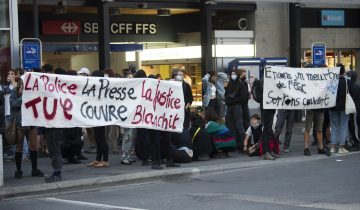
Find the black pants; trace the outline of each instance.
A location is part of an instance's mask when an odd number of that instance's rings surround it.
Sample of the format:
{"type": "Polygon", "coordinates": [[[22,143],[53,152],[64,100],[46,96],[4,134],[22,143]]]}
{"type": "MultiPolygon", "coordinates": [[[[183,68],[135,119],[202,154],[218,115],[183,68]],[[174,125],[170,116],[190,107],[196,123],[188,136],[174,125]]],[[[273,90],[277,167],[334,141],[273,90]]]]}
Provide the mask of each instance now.
{"type": "Polygon", "coordinates": [[[77,142],[76,144],[66,143],[61,145],[61,149],[62,157],[68,159],[69,161],[73,161],[75,160],[75,156],[79,156],[77,155],[81,154],[81,150],[84,144],[83,142],[77,142]]]}
{"type": "Polygon", "coordinates": [[[272,126],[273,124],[274,115],[276,111],[277,110],[271,109],[263,109],[262,112],[262,121],[264,125],[263,132],[263,137],[262,141],[263,149],[263,153],[270,152],[269,145],[269,139],[273,134],[272,126]]]}
{"type": "Polygon", "coordinates": [[[105,126],[100,126],[102,127],[94,127],[94,136],[96,141],[97,147],[97,153],[96,160],[99,161],[108,161],[108,145],[105,138],[105,126]]]}
{"type": "Polygon", "coordinates": [[[159,131],[150,129],[147,129],[149,142],[150,144],[150,149],[152,160],[155,164],[155,162],[159,162],[161,158],[160,157],[160,144],[159,131]]]}
{"type": "Polygon", "coordinates": [[[243,112],[242,116],[244,129],[245,131],[249,128],[250,124],[250,113],[248,105],[248,103],[246,103],[242,105],[242,112],[243,112]]]}
{"type": "Polygon", "coordinates": [[[170,133],[165,131],[159,131],[160,141],[160,147],[161,159],[165,159],[164,158],[168,161],[170,161],[172,159],[171,152],[171,140],[170,133]]]}
{"type": "Polygon", "coordinates": [[[190,125],[190,108],[186,109],[185,110],[185,114],[184,118],[183,129],[189,129],[190,125]]]}
{"type": "Polygon", "coordinates": [[[245,130],[243,124],[243,120],[242,116],[243,114],[242,105],[230,105],[232,106],[228,106],[227,110],[226,119],[226,124],[229,129],[233,134],[236,138],[237,145],[238,149],[242,149],[243,147],[243,141],[245,137],[245,130]]]}
{"type": "Polygon", "coordinates": [[[147,129],[141,128],[137,128],[135,146],[136,154],[139,159],[143,161],[147,161],[149,160],[150,152],[150,145],[148,139],[147,133],[147,129]]]}
{"type": "Polygon", "coordinates": [[[54,170],[61,170],[62,166],[62,158],[60,144],[62,142],[63,134],[63,129],[59,128],[46,128],[45,131],[44,135],[47,147],[49,152],[49,156],[52,161],[52,166],[54,170]]]}

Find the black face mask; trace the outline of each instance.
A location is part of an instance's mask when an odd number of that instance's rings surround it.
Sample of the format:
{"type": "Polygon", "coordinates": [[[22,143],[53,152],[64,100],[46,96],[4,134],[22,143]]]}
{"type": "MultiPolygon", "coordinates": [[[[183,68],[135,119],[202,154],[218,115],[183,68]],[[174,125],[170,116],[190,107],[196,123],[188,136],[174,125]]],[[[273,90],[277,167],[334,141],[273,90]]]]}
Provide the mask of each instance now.
{"type": "Polygon", "coordinates": [[[241,78],[242,81],[245,81],[246,79],[246,77],[241,78]]]}

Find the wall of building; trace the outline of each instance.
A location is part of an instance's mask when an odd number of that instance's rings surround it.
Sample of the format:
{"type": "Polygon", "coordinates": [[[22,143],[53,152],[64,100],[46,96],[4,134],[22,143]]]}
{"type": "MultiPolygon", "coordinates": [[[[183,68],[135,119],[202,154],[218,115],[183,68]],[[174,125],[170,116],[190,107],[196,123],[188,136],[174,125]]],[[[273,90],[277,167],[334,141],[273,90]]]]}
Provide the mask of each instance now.
{"type": "Polygon", "coordinates": [[[76,55],[72,55],[71,58],[71,68],[76,70],[82,68],[82,67],[86,67],[91,71],[98,70],[99,68],[99,66],[98,53],[92,53],[94,54],[76,55]]]}
{"type": "Polygon", "coordinates": [[[271,3],[257,2],[257,9],[255,12],[255,31],[256,57],[288,57],[289,41],[288,4],[286,3],[271,3]]]}
{"type": "Polygon", "coordinates": [[[329,48],[360,48],[360,28],[301,28],[301,48],[311,48],[312,42],[322,42],[326,43],[328,49],[329,48]]]}

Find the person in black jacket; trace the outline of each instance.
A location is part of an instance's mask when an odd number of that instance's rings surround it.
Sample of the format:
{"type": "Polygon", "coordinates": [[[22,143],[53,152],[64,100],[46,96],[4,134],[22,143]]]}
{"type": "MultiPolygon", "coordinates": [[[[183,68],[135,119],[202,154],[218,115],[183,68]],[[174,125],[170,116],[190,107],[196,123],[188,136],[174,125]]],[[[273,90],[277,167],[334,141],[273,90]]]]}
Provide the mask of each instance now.
{"type": "Polygon", "coordinates": [[[227,106],[226,121],[226,125],[234,135],[236,137],[237,147],[238,151],[242,151],[243,147],[243,140],[245,137],[245,130],[243,124],[243,109],[242,105],[248,100],[248,89],[244,82],[240,81],[240,71],[236,69],[232,69],[230,77],[230,80],[225,90],[225,101],[227,106]]]}
{"type": "Polygon", "coordinates": [[[356,107],[356,116],[355,114],[351,114],[350,116],[349,123],[350,138],[352,141],[352,145],[350,149],[350,151],[355,151],[360,150],[360,142],[358,138],[359,138],[360,134],[359,129],[356,130],[355,126],[354,125],[354,119],[356,119],[356,123],[358,128],[359,128],[360,124],[360,84],[356,83],[358,76],[357,72],[355,71],[350,71],[346,74],[350,77],[351,81],[351,87],[353,99],[356,107]],[[355,135],[355,132],[357,132],[358,136],[355,135]]]}
{"type": "Polygon", "coordinates": [[[267,160],[274,160],[279,157],[279,156],[270,150],[269,144],[269,140],[273,133],[272,127],[273,123],[274,116],[276,111],[275,109],[264,109],[263,106],[263,102],[262,97],[264,89],[263,88],[263,83],[264,83],[263,79],[259,79],[261,80],[255,80],[253,87],[256,83],[257,88],[254,89],[253,95],[255,94],[258,99],[259,104],[260,102],[261,117],[263,124],[262,145],[263,154],[262,155],[262,159],[267,160]]]}
{"type": "Polygon", "coordinates": [[[64,128],[63,131],[63,141],[61,145],[61,149],[62,157],[68,160],[68,163],[73,164],[78,164],[82,162],[74,157],[79,156],[77,155],[81,154],[81,150],[84,144],[81,139],[82,133],[82,132],[81,128],[75,127],[71,128],[64,128]]]}
{"type": "Polygon", "coordinates": [[[352,95],[351,85],[351,81],[347,81],[344,76],[345,72],[345,68],[341,63],[336,66],[340,67],[340,71],[338,87],[337,94],[336,102],[336,106],[330,109],[329,116],[330,114],[331,137],[331,147],[330,152],[335,154],[335,145],[339,143],[338,153],[342,154],[343,153],[348,153],[349,151],[344,148],[345,141],[347,136],[348,126],[349,115],[345,114],[345,106],[346,94],[349,89],[350,95],[352,95]]]}
{"type": "Polygon", "coordinates": [[[189,131],[192,141],[193,156],[193,160],[197,161],[198,160],[209,160],[211,153],[213,153],[213,147],[212,142],[205,128],[205,122],[202,116],[195,112],[192,112],[190,117],[191,119],[191,127],[189,131]]]}
{"type": "Polygon", "coordinates": [[[193,101],[193,97],[191,88],[189,84],[184,81],[184,73],[180,70],[176,68],[177,69],[173,69],[172,76],[173,79],[177,81],[182,82],[183,94],[184,94],[185,110],[185,117],[183,127],[184,129],[188,130],[190,126],[190,107],[193,101]]]}
{"type": "Polygon", "coordinates": [[[242,106],[243,116],[242,114],[244,130],[248,129],[248,128],[250,125],[250,113],[248,103],[250,94],[249,92],[249,88],[248,84],[246,80],[247,78],[247,74],[246,70],[242,69],[240,69],[240,73],[241,73],[240,79],[243,84],[246,88],[244,89],[244,93],[242,93],[248,97],[244,97],[245,100],[244,101],[242,104],[242,106]]]}

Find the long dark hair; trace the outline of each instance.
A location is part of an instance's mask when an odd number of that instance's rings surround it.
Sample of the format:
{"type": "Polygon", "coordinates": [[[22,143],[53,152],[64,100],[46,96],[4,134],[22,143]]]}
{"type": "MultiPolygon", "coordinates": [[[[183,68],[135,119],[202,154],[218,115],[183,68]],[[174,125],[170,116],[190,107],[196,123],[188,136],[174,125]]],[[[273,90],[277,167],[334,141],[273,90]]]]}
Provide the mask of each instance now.
{"type": "Polygon", "coordinates": [[[212,121],[218,122],[220,121],[220,117],[219,116],[216,112],[212,107],[208,107],[205,113],[205,118],[207,122],[212,121]]]}

